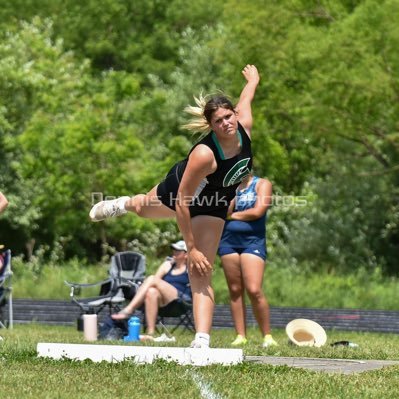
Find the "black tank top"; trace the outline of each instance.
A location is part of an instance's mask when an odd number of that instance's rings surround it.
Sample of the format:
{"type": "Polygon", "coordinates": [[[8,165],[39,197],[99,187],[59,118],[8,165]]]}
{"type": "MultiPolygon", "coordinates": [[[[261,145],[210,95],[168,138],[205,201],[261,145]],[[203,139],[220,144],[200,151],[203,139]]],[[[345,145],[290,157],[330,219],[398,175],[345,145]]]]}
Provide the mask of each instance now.
{"type": "MultiPolygon", "coordinates": [[[[236,189],[240,183],[250,172],[252,168],[252,160],[251,141],[241,124],[239,122],[237,134],[241,144],[241,149],[240,153],[231,158],[225,159],[222,149],[218,141],[215,133],[211,132],[197,143],[191,150],[189,156],[196,146],[203,144],[209,147],[213,152],[217,165],[215,172],[207,176],[199,185],[194,196],[195,199],[193,205],[217,209],[218,208],[228,206],[230,202],[235,196],[236,189]]],[[[180,181],[188,161],[188,157],[179,163],[176,170],[178,179],[180,181]]]]}

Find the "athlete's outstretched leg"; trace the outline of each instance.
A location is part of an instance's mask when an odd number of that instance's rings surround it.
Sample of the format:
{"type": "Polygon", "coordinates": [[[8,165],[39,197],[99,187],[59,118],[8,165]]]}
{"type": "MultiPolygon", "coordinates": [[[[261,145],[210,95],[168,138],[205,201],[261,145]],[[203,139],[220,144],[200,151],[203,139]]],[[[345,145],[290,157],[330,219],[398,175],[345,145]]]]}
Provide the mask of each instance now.
{"type": "Polygon", "coordinates": [[[89,214],[92,221],[97,222],[112,217],[120,216],[125,214],[129,211],[133,212],[142,217],[149,218],[167,218],[175,216],[175,212],[163,204],[162,203],[157,196],[157,186],[156,186],[146,194],[139,194],[132,197],[125,196],[112,200],[101,201],[93,206],[89,214]]]}

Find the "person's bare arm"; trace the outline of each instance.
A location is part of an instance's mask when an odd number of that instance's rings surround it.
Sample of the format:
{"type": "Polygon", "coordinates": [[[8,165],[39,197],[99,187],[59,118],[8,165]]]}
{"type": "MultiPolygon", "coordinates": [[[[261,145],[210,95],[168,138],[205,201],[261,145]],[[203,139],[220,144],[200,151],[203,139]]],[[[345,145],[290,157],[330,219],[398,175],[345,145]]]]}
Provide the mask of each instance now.
{"type": "Polygon", "coordinates": [[[254,207],[246,210],[237,212],[233,212],[229,218],[233,220],[250,221],[258,219],[264,215],[269,207],[271,203],[272,199],[272,185],[270,181],[265,179],[259,179],[259,180],[256,186],[257,198],[254,207]]]}
{"type": "Polygon", "coordinates": [[[206,273],[210,266],[209,262],[203,254],[196,248],[189,209],[190,202],[199,186],[206,176],[214,172],[217,166],[213,153],[206,145],[198,145],[190,155],[187,165],[180,184],[176,202],[176,220],[183,238],[186,243],[190,262],[192,267],[196,267],[200,273],[206,273]]]}
{"type": "Polygon", "coordinates": [[[259,83],[260,77],[257,68],[253,65],[246,65],[243,70],[242,73],[247,82],[242,91],[240,97],[239,101],[236,107],[237,116],[239,121],[245,129],[249,136],[252,128],[252,113],[251,104],[255,94],[256,89],[259,83]]]}
{"type": "Polygon", "coordinates": [[[231,219],[231,216],[234,210],[235,204],[235,198],[233,198],[230,203],[228,208],[227,217],[228,220],[231,219]]]}
{"type": "Polygon", "coordinates": [[[6,209],[8,205],[8,201],[4,194],[1,191],[0,193],[0,213],[1,213],[6,209]]]}
{"type": "Polygon", "coordinates": [[[167,274],[171,267],[171,260],[167,259],[159,266],[155,274],[155,277],[157,277],[161,279],[167,274]]]}

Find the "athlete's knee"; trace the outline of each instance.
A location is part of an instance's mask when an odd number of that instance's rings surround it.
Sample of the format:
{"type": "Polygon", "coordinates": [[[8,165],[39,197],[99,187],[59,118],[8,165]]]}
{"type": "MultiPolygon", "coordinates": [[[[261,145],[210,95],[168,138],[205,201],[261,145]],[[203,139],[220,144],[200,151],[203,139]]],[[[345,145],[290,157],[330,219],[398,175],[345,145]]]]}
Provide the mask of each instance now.
{"type": "Polygon", "coordinates": [[[233,300],[236,299],[237,299],[242,296],[243,292],[243,288],[241,284],[236,284],[234,283],[229,285],[229,289],[230,295],[233,300]]]}
{"type": "Polygon", "coordinates": [[[247,293],[251,300],[257,300],[257,301],[261,300],[264,296],[262,289],[259,286],[255,285],[250,286],[246,287],[246,289],[247,293]]]}
{"type": "Polygon", "coordinates": [[[157,288],[153,287],[150,287],[147,291],[145,296],[145,300],[148,301],[156,299],[157,300],[159,298],[160,294],[157,288]]]}

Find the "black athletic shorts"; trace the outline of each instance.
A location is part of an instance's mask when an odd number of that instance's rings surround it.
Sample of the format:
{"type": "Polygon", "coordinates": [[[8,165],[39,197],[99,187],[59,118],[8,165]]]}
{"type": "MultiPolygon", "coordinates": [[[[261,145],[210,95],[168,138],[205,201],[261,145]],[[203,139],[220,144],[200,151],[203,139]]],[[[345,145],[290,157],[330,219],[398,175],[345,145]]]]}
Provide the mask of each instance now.
{"type": "MultiPolygon", "coordinates": [[[[185,166],[185,162],[182,161],[175,164],[170,170],[162,182],[157,186],[157,195],[161,202],[169,208],[176,211],[175,205],[176,203],[177,194],[180,182],[180,176],[182,176],[182,170],[185,166]]],[[[191,217],[202,215],[214,216],[225,220],[227,216],[229,201],[225,201],[224,205],[213,206],[192,204],[189,207],[191,217]]]]}

